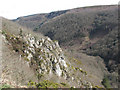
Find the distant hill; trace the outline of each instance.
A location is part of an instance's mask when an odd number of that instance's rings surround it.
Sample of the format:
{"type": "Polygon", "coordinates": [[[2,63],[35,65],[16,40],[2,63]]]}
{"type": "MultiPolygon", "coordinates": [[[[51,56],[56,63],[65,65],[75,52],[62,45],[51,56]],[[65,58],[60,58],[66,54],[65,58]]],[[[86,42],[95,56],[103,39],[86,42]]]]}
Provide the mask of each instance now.
{"type": "Polygon", "coordinates": [[[67,12],[69,10],[65,10],[63,11],[59,11],[48,13],[40,14],[36,14],[23,17],[20,17],[12,21],[18,22],[20,25],[25,26],[28,28],[37,29],[37,26],[40,25],[44,24],[45,22],[53,18],[58,16],[67,12]]]}

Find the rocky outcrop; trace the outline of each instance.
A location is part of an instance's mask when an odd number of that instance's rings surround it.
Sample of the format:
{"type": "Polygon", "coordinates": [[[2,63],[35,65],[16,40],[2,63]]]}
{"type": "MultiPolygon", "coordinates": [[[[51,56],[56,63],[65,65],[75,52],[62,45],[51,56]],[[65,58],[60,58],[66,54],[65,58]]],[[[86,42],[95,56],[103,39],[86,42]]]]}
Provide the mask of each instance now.
{"type": "Polygon", "coordinates": [[[62,53],[62,49],[59,46],[58,42],[57,41],[53,41],[49,38],[48,37],[42,38],[41,38],[38,40],[30,34],[27,34],[23,36],[22,35],[16,36],[13,34],[4,33],[5,37],[3,38],[6,38],[8,42],[7,43],[11,45],[12,45],[12,49],[16,52],[20,54],[20,57],[25,59],[30,67],[33,67],[35,71],[39,74],[53,73],[59,76],[63,76],[61,75],[67,76],[65,75],[68,71],[68,67],[67,69],[66,61],[65,59],[66,59],[63,52],[62,53]]]}

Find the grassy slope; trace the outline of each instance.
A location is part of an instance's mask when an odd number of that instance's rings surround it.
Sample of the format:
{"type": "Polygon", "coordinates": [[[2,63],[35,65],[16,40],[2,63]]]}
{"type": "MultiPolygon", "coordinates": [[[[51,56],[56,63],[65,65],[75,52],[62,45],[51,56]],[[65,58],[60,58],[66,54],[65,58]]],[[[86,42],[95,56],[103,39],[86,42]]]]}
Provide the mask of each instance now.
{"type": "Polygon", "coordinates": [[[27,26],[25,27],[30,28],[37,30],[35,29],[39,28],[38,25],[42,26],[40,25],[42,25],[49,20],[53,18],[62,14],[66,13],[68,10],[62,10],[64,11],[59,11],[48,13],[40,14],[36,14],[23,17],[20,17],[14,20],[13,21],[18,23],[23,26],[27,26]]]}

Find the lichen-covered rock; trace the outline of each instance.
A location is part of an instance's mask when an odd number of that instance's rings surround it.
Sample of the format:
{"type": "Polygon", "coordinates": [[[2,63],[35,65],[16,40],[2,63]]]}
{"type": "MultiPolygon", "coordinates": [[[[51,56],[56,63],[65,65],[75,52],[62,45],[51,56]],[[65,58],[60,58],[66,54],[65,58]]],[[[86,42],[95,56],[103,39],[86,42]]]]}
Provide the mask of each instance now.
{"type": "Polygon", "coordinates": [[[57,75],[60,76],[61,76],[62,72],[62,70],[60,68],[59,64],[57,62],[56,66],[56,70],[55,70],[57,75]]]}

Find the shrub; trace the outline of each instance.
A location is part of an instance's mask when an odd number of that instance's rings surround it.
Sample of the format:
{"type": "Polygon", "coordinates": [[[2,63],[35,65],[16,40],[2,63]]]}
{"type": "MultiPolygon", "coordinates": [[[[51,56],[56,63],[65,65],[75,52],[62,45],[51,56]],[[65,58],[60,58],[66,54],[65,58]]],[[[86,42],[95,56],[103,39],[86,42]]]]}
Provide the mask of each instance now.
{"type": "Polygon", "coordinates": [[[67,84],[62,82],[63,83],[59,83],[62,84],[60,85],[67,86],[67,84]]]}
{"type": "Polygon", "coordinates": [[[11,88],[11,86],[6,84],[4,84],[0,86],[0,90],[2,90],[4,88],[11,88]]]}
{"type": "Polygon", "coordinates": [[[109,77],[105,77],[102,82],[102,84],[103,84],[105,88],[110,88],[111,87],[110,82],[108,78],[109,77]]]}
{"type": "Polygon", "coordinates": [[[5,31],[2,30],[2,34],[5,34],[5,31]]]}
{"type": "Polygon", "coordinates": [[[54,88],[58,88],[60,85],[58,83],[54,83],[47,80],[44,80],[44,81],[37,84],[36,85],[37,88],[50,88],[50,87],[54,88]]]}

